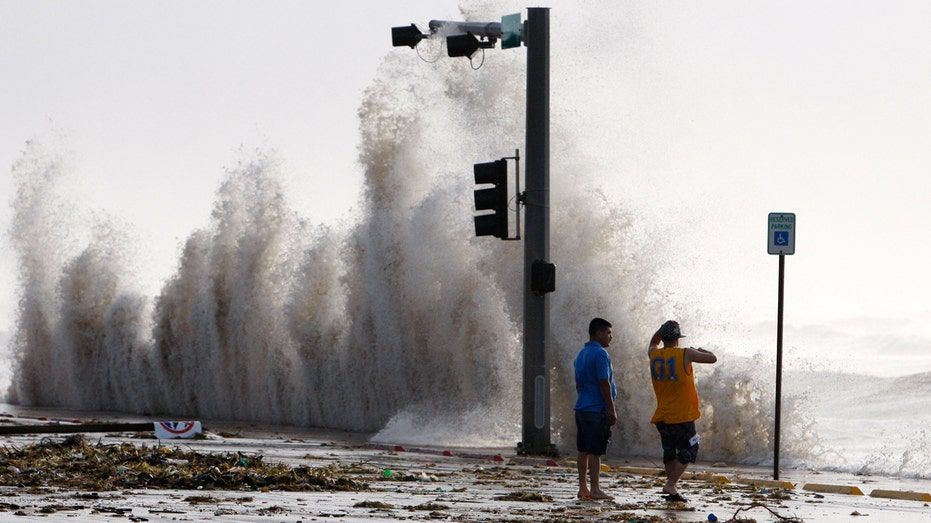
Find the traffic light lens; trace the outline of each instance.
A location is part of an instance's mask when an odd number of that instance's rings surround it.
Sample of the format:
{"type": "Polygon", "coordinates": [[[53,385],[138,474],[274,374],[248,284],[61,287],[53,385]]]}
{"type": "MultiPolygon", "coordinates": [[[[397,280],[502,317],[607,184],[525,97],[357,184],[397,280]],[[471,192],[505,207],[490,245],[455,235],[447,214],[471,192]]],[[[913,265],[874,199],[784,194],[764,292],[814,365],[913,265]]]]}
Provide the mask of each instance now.
{"type": "Polygon", "coordinates": [[[506,182],[507,168],[507,163],[503,160],[492,162],[474,164],[474,175],[476,184],[499,184],[503,178],[506,182]]]}
{"type": "Polygon", "coordinates": [[[498,236],[499,220],[495,214],[487,214],[483,215],[474,216],[475,230],[476,236],[498,236]]]}
{"type": "Polygon", "coordinates": [[[475,207],[477,211],[490,210],[495,210],[496,208],[498,197],[497,193],[499,189],[495,188],[490,188],[486,189],[479,189],[474,191],[475,207]]]}

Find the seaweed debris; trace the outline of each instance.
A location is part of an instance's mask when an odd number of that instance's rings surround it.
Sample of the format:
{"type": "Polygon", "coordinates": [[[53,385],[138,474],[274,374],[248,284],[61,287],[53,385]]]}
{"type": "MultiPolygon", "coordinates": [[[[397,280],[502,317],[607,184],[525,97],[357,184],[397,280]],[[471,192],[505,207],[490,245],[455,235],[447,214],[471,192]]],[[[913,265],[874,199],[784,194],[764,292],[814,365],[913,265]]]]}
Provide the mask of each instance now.
{"type": "Polygon", "coordinates": [[[493,499],[501,501],[539,502],[552,502],[555,500],[551,496],[537,492],[527,491],[520,491],[498,496],[493,499]]]}
{"type": "Polygon", "coordinates": [[[351,491],[368,490],[368,484],[352,479],[339,464],[313,468],[305,466],[292,467],[284,464],[266,463],[261,455],[245,455],[241,453],[208,454],[162,446],[137,446],[130,443],[89,445],[81,436],[70,436],[59,442],[46,438],[40,442],[23,447],[0,446],[0,485],[26,487],[58,487],[98,491],[109,491],[131,488],[314,491],[351,491]]]}

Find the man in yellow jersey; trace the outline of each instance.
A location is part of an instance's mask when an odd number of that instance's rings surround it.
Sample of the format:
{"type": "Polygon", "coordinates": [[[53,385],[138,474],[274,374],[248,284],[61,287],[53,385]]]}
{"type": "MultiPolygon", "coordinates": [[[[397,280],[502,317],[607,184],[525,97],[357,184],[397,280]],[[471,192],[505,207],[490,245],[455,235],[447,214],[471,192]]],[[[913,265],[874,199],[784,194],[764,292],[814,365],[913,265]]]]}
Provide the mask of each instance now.
{"type": "Polygon", "coordinates": [[[685,337],[681,334],[679,323],[670,319],[662,325],[652,338],[648,350],[652,382],[657,401],[657,407],[651,421],[657,428],[661,437],[663,452],[663,460],[667,476],[667,481],[662,491],[668,501],[686,501],[677,491],[676,484],[690,463],[696,462],[699,446],[699,439],[694,422],[700,415],[698,394],[695,386],[692,363],[714,363],[718,360],[712,352],[699,348],[684,348],[679,346],[679,339],[685,337]]]}

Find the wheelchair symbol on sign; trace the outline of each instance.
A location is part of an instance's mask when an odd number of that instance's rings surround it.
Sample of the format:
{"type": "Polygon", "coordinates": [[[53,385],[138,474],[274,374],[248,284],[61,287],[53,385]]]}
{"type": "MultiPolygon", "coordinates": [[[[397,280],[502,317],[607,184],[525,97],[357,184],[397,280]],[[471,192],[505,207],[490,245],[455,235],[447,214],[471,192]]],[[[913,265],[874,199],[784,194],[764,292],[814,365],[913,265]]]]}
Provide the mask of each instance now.
{"type": "Polygon", "coordinates": [[[788,245],[789,239],[788,231],[774,231],[774,244],[781,246],[788,245]]]}

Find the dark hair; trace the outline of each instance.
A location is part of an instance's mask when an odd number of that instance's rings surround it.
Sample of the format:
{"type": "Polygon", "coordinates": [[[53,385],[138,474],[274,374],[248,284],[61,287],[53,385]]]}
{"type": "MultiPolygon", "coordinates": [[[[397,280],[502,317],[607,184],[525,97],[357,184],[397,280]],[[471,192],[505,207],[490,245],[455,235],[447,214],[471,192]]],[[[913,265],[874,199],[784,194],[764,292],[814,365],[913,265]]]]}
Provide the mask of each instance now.
{"type": "Polygon", "coordinates": [[[597,318],[592,319],[589,325],[589,333],[590,337],[594,337],[597,332],[605,330],[612,327],[611,323],[601,318],[597,318]]]}

